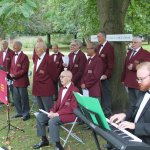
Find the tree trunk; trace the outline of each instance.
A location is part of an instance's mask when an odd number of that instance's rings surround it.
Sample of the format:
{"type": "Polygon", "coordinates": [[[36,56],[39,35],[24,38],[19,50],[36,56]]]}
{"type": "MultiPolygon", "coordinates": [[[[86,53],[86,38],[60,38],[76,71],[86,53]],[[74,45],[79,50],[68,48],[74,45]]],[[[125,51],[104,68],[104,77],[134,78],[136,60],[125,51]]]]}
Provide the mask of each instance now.
{"type": "MultiPolygon", "coordinates": [[[[128,7],[130,3],[130,0],[97,0],[97,4],[99,12],[99,16],[101,21],[100,24],[100,29],[105,31],[108,34],[123,34],[124,32],[124,23],[125,17],[128,7]]],[[[113,42],[112,45],[114,46],[115,52],[115,64],[113,74],[111,80],[111,85],[113,100],[113,109],[118,111],[123,110],[126,108],[127,102],[127,95],[125,91],[124,87],[121,82],[121,75],[123,67],[126,50],[125,52],[125,44],[124,46],[123,42],[113,42]]]]}
{"type": "Polygon", "coordinates": [[[51,34],[49,32],[47,35],[47,46],[48,48],[52,48],[51,41],[51,34]]]}

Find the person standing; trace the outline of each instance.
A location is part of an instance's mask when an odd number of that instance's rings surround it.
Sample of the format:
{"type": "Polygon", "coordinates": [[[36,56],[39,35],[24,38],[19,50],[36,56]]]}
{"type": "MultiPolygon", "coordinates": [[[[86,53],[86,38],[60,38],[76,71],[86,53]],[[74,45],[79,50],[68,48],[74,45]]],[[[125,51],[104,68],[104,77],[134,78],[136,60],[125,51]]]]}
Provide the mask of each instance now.
{"type": "Polygon", "coordinates": [[[13,50],[15,53],[12,60],[10,72],[10,76],[13,80],[13,91],[14,103],[16,110],[17,114],[14,116],[15,118],[19,117],[23,117],[23,121],[30,119],[30,113],[29,115],[30,110],[29,103],[28,92],[27,88],[29,84],[28,72],[29,68],[29,61],[28,56],[23,53],[22,48],[22,43],[19,41],[15,41],[13,44],[13,50]]]}
{"type": "MultiPolygon", "coordinates": [[[[3,40],[1,44],[2,46],[2,48],[0,52],[0,66],[4,68],[4,69],[8,74],[10,73],[10,69],[13,56],[14,56],[14,52],[8,47],[8,41],[4,40],[3,40]]],[[[13,99],[13,89],[12,80],[9,79],[9,75],[7,79],[8,89],[9,89],[8,92],[8,100],[10,103],[10,97],[9,93],[11,92],[12,96],[13,99]]]]}
{"type": "Polygon", "coordinates": [[[99,80],[102,75],[103,71],[103,64],[101,58],[99,58],[96,54],[96,48],[94,44],[95,43],[89,42],[87,44],[87,55],[90,57],[87,62],[85,66],[84,72],[81,80],[81,86],[83,93],[83,95],[88,96],[94,97],[99,99],[100,101],[101,95],[101,82],[99,80]],[[87,94],[84,94],[85,93],[87,94]]]}
{"type": "Polygon", "coordinates": [[[71,51],[71,53],[69,55],[69,63],[68,70],[70,70],[72,72],[73,76],[72,81],[76,87],[80,90],[81,89],[80,84],[81,86],[81,79],[84,71],[85,65],[87,61],[85,54],[81,51],[81,42],[78,40],[72,40],[71,43],[70,47],[71,51]]]}
{"type": "Polygon", "coordinates": [[[139,37],[134,37],[132,41],[132,50],[129,51],[126,56],[124,65],[122,74],[121,81],[123,84],[123,85],[127,87],[128,95],[131,106],[132,105],[135,103],[142,92],[140,91],[138,82],[136,80],[136,66],[142,62],[146,61],[150,61],[150,53],[142,48],[142,39],[139,37]]]}
{"type": "Polygon", "coordinates": [[[55,146],[55,150],[64,150],[60,142],[59,130],[59,126],[63,123],[72,122],[74,121],[76,117],[74,113],[74,109],[77,108],[77,103],[75,98],[73,94],[73,90],[74,92],[78,92],[78,90],[73,84],[71,81],[72,77],[72,73],[70,71],[66,70],[67,71],[63,71],[60,75],[60,79],[62,86],[59,91],[58,98],[58,99],[52,108],[48,111],[50,113],[47,115],[45,114],[40,112],[37,116],[36,118],[37,120],[37,135],[41,137],[41,141],[33,146],[34,149],[38,149],[44,146],[48,146],[49,144],[49,142],[46,136],[46,125],[44,125],[48,122],[49,131],[50,135],[50,140],[56,144],[55,146]]]}
{"type": "Polygon", "coordinates": [[[111,77],[113,71],[114,61],[114,49],[112,45],[106,40],[106,33],[104,31],[100,31],[102,32],[98,33],[97,37],[99,42],[99,44],[97,48],[97,55],[102,59],[104,67],[104,71],[101,77],[100,78],[102,86],[102,96],[101,98],[102,106],[104,110],[105,115],[108,117],[111,115],[112,109],[111,111],[112,102],[112,98],[110,89],[110,85],[109,80],[111,77]]]}
{"type": "Polygon", "coordinates": [[[35,60],[33,74],[33,80],[32,93],[36,100],[40,110],[41,109],[42,109],[48,112],[51,107],[52,109],[53,103],[53,96],[55,93],[55,84],[57,80],[58,76],[58,75],[57,71],[56,66],[51,57],[46,52],[47,47],[46,46],[44,42],[38,42],[35,47],[35,50],[37,57],[35,60]]]}
{"type": "Polygon", "coordinates": [[[56,65],[57,70],[58,74],[58,76],[57,80],[55,84],[55,100],[57,100],[58,96],[58,92],[60,84],[59,76],[61,72],[62,72],[64,67],[63,66],[63,62],[62,57],[65,56],[61,53],[57,44],[53,45],[52,47],[54,54],[51,55],[53,61],[56,65]]]}

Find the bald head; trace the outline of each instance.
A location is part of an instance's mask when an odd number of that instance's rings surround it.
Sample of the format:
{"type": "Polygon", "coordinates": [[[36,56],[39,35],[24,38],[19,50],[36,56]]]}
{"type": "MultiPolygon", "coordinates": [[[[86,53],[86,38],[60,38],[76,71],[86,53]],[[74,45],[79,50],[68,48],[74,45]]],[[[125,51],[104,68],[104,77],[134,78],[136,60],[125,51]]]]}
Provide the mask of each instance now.
{"type": "Polygon", "coordinates": [[[38,57],[39,55],[39,57],[46,51],[46,47],[47,48],[45,43],[43,42],[40,42],[36,43],[35,47],[35,51],[38,57]]]}
{"type": "Polygon", "coordinates": [[[64,86],[68,85],[70,83],[72,79],[72,73],[70,71],[66,70],[62,72],[61,71],[60,78],[61,84],[64,86]]]}
{"type": "Polygon", "coordinates": [[[137,66],[137,80],[141,91],[145,91],[150,90],[150,62],[144,62],[140,64],[137,66]]]}
{"type": "Polygon", "coordinates": [[[3,49],[5,51],[8,47],[8,41],[4,40],[2,40],[2,45],[1,43],[2,47],[2,51],[3,49]]]}
{"type": "Polygon", "coordinates": [[[19,41],[14,41],[13,45],[13,49],[15,52],[19,52],[22,48],[22,43],[19,41]]]}
{"type": "Polygon", "coordinates": [[[40,42],[44,42],[42,38],[42,37],[39,36],[37,39],[37,43],[40,42]]]}

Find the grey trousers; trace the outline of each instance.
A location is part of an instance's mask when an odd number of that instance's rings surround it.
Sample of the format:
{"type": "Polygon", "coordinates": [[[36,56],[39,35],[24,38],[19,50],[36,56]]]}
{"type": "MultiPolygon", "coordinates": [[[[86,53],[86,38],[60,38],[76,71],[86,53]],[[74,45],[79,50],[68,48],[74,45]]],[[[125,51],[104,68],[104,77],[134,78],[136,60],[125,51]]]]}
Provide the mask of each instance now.
{"type": "Polygon", "coordinates": [[[109,79],[105,79],[107,80],[101,80],[102,88],[102,95],[101,99],[102,107],[104,111],[105,114],[111,114],[112,110],[111,111],[112,103],[112,97],[109,83],[109,79]]]}
{"type": "Polygon", "coordinates": [[[48,112],[49,112],[49,111],[53,106],[53,102],[54,104],[53,99],[53,97],[51,96],[45,97],[39,96],[35,96],[35,98],[37,102],[39,109],[42,109],[48,112]]]}
{"type": "Polygon", "coordinates": [[[18,115],[22,115],[24,117],[28,115],[29,115],[30,109],[29,105],[29,101],[27,87],[13,87],[13,94],[14,104],[18,115]]]}
{"type": "Polygon", "coordinates": [[[130,103],[130,105],[134,105],[137,101],[137,100],[139,97],[143,92],[137,89],[131,88],[128,87],[128,96],[130,103]]]}
{"type": "Polygon", "coordinates": [[[62,124],[62,123],[59,118],[60,117],[56,117],[49,119],[51,118],[46,117],[48,116],[42,113],[39,113],[36,118],[37,120],[37,135],[41,137],[42,136],[46,136],[46,124],[48,123],[50,138],[51,142],[59,142],[60,140],[59,129],[59,125],[62,124]]]}

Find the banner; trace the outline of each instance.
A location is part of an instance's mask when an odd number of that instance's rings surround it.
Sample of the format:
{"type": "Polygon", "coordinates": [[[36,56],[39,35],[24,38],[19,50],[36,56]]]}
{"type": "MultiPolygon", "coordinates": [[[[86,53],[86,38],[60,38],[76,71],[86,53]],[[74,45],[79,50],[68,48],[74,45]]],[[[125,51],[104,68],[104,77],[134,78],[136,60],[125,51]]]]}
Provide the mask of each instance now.
{"type": "Polygon", "coordinates": [[[5,104],[7,105],[8,103],[7,90],[7,75],[5,71],[1,70],[0,71],[0,101],[1,101],[5,104]]]}

